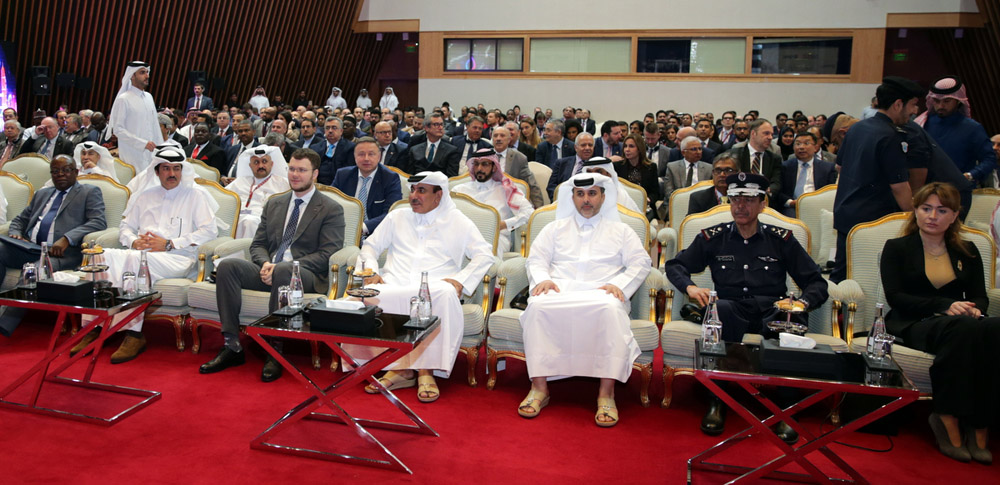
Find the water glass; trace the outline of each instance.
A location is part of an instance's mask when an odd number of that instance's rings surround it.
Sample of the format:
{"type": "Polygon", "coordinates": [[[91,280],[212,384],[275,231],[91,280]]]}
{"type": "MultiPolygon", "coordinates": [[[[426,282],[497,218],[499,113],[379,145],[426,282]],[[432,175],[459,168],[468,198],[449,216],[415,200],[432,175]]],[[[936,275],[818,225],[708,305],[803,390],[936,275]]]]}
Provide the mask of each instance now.
{"type": "Polygon", "coordinates": [[[722,329],[721,325],[717,325],[707,322],[703,322],[703,346],[710,349],[718,347],[722,343],[721,334],[722,329]]]}
{"type": "Polygon", "coordinates": [[[290,294],[291,294],[290,286],[286,285],[278,287],[278,298],[277,305],[279,309],[286,307],[289,303],[290,294]]]}
{"type": "Polygon", "coordinates": [[[432,317],[432,306],[430,300],[423,300],[418,302],[418,314],[420,323],[425,323],[429,321],[432,317]]]}
{"type": "Polygon", "coordinates": [[[134,298],[137,294],[136,275],[134,272],[126,271],[122,274],[121,292],[122,296],[128,298],[134,298]]]}
{"type": "Polygon", "coordinates": [[[414,296],[410,300],[410,309],[409,313],[410,317],[410,322],[417,323],[420,319],[420,312],[421,306],[418,298],[414,296]]]}
{"type": "Polygon", "coordinates": [[[37,271],[36,264],[31,262],[23,264],[20,282],[21,287],[29,289],[35,289],[37,286],[37,271]]]}

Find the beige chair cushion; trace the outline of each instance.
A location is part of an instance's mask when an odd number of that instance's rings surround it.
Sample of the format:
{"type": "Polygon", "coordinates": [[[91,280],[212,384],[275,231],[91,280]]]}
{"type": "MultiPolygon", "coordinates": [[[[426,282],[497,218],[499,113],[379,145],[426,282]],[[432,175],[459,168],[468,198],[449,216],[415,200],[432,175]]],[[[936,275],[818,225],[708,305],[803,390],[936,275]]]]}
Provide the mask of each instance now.
{"type": "Polygon", "coordinates": [[[160,292],[163,305],[180,307],[188,305],[188,288],[193,284],[192,280],[184,278],[168,278],[157,281],[154,285],[154,290],[160,292]]]}
{"type": "Polygon", "coordinates": [[[836,248],[836,244],[837,234],[833,224],[834,217],[833,212],[823,209],[820,216],[820,231],[818,235],[819,239],[819,250],[816,254],[818,263],[824,263],[835,258],[834,252],[836,248]]]}

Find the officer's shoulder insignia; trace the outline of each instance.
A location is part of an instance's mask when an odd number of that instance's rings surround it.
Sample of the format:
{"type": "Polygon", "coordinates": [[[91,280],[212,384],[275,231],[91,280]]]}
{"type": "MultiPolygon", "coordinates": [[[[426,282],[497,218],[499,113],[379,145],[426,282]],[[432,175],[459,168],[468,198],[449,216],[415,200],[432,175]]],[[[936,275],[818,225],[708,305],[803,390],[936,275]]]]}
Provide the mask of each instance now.
{"type": "Polygon", "coordinates": [[[704,229],[701,232],[702,236],[707,240],[709,240],[717,236],[722,234],[729,225],[728,223],[723,223],[704,229]]]}
{"type": "Polygon", "coordinates": [[[791,237],[792,233],[790,230],[780,227],[773,225],[765,225],[764,230],[778,237],[783,240],[787,240],[791,237]]]}

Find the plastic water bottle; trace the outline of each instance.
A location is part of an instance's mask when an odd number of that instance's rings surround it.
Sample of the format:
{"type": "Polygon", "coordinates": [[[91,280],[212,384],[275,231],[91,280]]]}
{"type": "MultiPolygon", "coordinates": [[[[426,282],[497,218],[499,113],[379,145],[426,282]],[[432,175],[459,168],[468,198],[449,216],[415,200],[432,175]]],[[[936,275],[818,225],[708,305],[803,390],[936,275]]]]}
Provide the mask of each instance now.
{"type": "Polygon", "coordinates": [[[426,271],[421,273],[421,282],[418,294],[419,304],[419,317],[421,322],[427,322],[432,317],[432,310],[431,297],[429,289],[428,274],[426,271]]]}
{"type": "Polygon", "coordinates": [[[289,302],[289,307],[295,310],[303,309],[303,297],[304,293],[303,289],[303,285],[300,273],[300,263],[297,261],[293,261],[292,265],[292,273],[289,285],[290,289],[289,302]]]}
{"type": "Polygon", "coordinates": [[[53,279],[53,268],[49,253],[48,243],[42,241],[41,246],[41,250],[37,273],[37,280],[39,281],[53,279]]]}
{"type": "Polygon", "coordinates": [[[710,300],[708,310],[703,318],[702,327],[702,343],[703,349],[716,351],[721,349],[722,345],[722,340],[721,336],[722,328],[722,323],[718,315],[717,304],[718,296],[715,290],[710,291],[710,300]]]}
{"type": "Polygon", "coordinates": [[[147,256],[148,250],[142,250],[140,254],[140,262],[136,280],[136,286],[138,294],[147,294],[151,292],[152,285],[150,272],[147,260],[147,256]]]}
{"type": "Polygon", "coordinates": [[[886,332],[883,311],[884,313],[884,304],[879,302],[876,306],[876,316],[868,337],[866,348],[866,352],[869,357],[878,358],[883,355],[879,348],[880,344],[884,342],[886,332]]]}

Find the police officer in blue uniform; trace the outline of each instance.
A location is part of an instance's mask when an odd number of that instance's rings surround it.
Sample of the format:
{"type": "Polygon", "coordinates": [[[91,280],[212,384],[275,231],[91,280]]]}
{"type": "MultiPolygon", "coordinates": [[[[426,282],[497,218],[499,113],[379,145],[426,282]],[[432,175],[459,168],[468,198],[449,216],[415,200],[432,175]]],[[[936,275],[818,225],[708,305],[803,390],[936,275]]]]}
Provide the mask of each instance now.
{"type": "MultiPolygon", "coordinates": [[[[828,282],[823,278],[817,265],[788,229],[758,222],[758,216],[764,209],[768,179],[764,176],[742,172],[726,177],[733,222],[720,224],[706,229],[686,248],[665,265],[666,275],[672,284],[700,306],[708,305],[709,290],[695,285],[690,276],[710,267],[714,286],[719,298],[717,308],[723,325],[722,339],[731,342],[740,342],[746,332],[763,333],[765,322],[775,319],[777,312],[773,305],[787,295],[786,275],[790,275],[802,291],[801,301],[807,309],[820,307],[828,297],[828,282]]],[[[713,435],[721,433],[724,425],[723,404],[715,397],[702,423],[703,432],[713,435]]],[[[794,443],[799,436],[786,424],[781,422],[776,431],[784,441],[794,443]]]]}
{"type": "Polygon", "coordinates": [[[890,76],[876,89],[877,115],[854,124],[845,136],[843,143],[837,154],[837,161],[841,169],[834,206],[834,227],[838,231],[835,264],[830,280],[836,282],[846,279],[846,241],[848,233],[857,224],[873,221],[881,217],[895,212],[912,210],[912,193],[909,181],[910,175],[907,154],[909,148],[908,135],[902,128],[918,110],[918,101],[924,97],[925,91],[916,83],[908,79],[890,76]]]}

